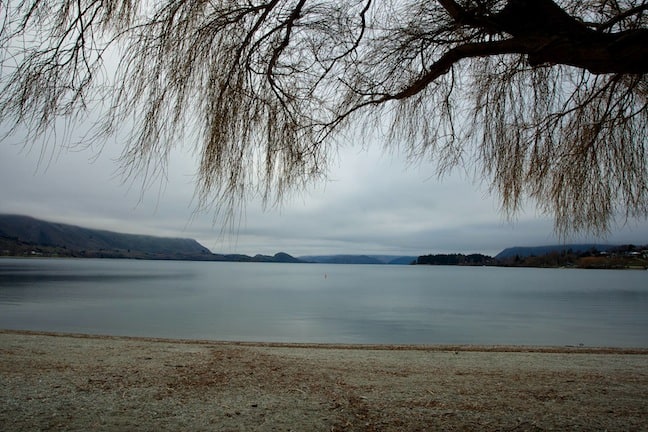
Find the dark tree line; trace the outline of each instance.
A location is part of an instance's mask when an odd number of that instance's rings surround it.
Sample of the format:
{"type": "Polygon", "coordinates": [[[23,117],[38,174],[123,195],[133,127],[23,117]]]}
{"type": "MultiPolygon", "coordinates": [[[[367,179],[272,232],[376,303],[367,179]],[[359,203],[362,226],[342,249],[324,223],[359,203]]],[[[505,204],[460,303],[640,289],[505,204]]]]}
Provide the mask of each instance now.
{"type": "Polygon", "coordinates": [[[480,254],[470,254],[466,255],[462,254],[435,254],[433,255],[425,255],[417,258],[416,264],[425,265],[465,265],[472,266],[491,265],[495,264],[495,260],[492,257],[480,254]]]}

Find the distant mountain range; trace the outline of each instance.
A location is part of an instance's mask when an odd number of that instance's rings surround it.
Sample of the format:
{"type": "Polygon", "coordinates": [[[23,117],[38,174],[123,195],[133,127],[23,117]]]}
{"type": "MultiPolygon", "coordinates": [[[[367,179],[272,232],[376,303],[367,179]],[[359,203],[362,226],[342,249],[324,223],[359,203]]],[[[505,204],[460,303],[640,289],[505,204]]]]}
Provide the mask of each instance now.
{"type": "Polygon", "coordinates": [[[90,229],[71,225],[49,222],[22,215],[0,215],[0,255],[21,256],[59,256],[105,258],[163,259],[217,261],[268,262],[303,262],[285,253],[278,253],[273,256],[257,255],[253,257],[237,254],[214,254],[195,240],[183,238],[170,238],[118,233],[109,231],[90,229]]]}
{"type": "Polygon", "coordinates": [[[417,260],[417,256],[404,256],[382,255],[312,255],[310,256],[300,256],[299,259],[306,262],[328,264],[377,264],[381,265],[385,264],[394,265],[407,265],[411,264],[417,260]]]}
{"type": "Polygon", "coordinates": [[[72,225],[50,222],[23,215],[0,215],[0,256],[59,256],[105,258],[166,259],[212,261],[263,262],[301,263],[376,264],[410,264],[417,260],[415,256],[370,255],[332,255],[308,256],[296,258],[284,252],[280,252],[272,256],[258,254],[254,256],[239,254],[215,254],[195,240],[184,238],[170,238],[120,233],[86,228],[72,225]]]}
{"type": "Polygon", "coordinates": [[[500,260],[515,257],[523,258],[533,256],[540,256],[554,252],[565,252],[570,251],[574,253],[581,253],[595,250],[601,252],[609,251],[618,247],[617,245],[589,244],[567,244],[565,245],[553,245],[529,247],[516,247],[506,248],[494,257],[495,259],[500,260]]]}
{"type": "Polygon", "coordinates": [[[10,240],[26,245],[59,248],[74,251],[85,251],[128,252],[132,253],[141,252],[159,255],[169,255],[190,256],[211,254],[211,252],[196,241],[191,239],[175,238],[164,238],[140,235],[124,234],[107,231],[84,228],[76,226],[49,222],[25,216],[13,215],[0,215],[0,237],[6,242],[10,240]]]}
{"type": "Polygon", "coordinates": [[[544,256],[556,252],[566,255],[612,251],[620,247],[612,245],[590,244],[555,245],[530,247],[514,247],[505,249],[493,258],[479,255],[482,259],[478,262],[472,263],[472,255],[465,256],[460,254],[446,255],[407,256],[385,255],[314,255],[294,257],[282,251],[272,256],[265,255],[215,254],[195,240],[184,238],[170,238],[118,233],[44,221],[29,216],[0,214],[0,256],[56,256],[102,258],[163,259],[206,261],[305,263],[345,264],[406,265],[414,263],[425,264],[448,264],[449,257],[465,265],[508,265],[527,264],[524,258],[544,256]]]}

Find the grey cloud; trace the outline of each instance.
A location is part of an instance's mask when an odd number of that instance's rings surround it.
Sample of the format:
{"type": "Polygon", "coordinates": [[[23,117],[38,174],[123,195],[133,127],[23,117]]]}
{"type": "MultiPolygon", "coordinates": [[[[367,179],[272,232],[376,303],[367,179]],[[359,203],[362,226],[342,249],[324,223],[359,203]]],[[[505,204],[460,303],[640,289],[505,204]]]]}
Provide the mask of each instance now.
{"type": "MultiPolygon", "coordinates": [[[[440,180],[432,175],[433,167],[425,164],[410,166],[399,156],[388,157],[377,150],[360,151],[351,148],[341,152],[339,165],[332,168],[329,182],[314,185],[308,190],[289,199],[281,207],[264,210],[258,201],[249,202],[239,224],[224,227],[209,211],[196,214],[193,198],[195,165],[191,154],[179,150],[172,153],[165,181],[154,182],[143,194],[140,182],[126,183],[117,174],[119,166],[115,161],[121,150],[116,146],[106,148],[98,155],[92,152],[63,152],[53,157],[49,166],[38,165],[38,152],[20,153],[18,147],[2,144],[0,148],[0,212],[24,213],[43,218],[97,228],[157,235],[195,238],[215,252],[242,253],[274,253],[280,250],[297,255],[324,253],[387,253],[412,255],[442,252],[481,252],[493,254],[508,246],[556,243],[551,221],[535,215],[531,206],[521,213],[517,222],[508,223],[498,211],[496,198],[464,176],[455,174],[440,180]]],[[[640,220],[615,231],[605,240],[639,243],[648,243],[648,222],[640,220]]]]}

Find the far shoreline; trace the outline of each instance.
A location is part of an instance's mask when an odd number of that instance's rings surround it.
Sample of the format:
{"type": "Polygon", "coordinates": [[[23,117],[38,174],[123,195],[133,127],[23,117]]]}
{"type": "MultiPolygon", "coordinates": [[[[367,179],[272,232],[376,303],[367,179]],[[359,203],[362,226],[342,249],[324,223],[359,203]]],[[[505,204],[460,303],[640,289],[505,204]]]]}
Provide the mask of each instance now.
{"type": "Polygon", "coordinates": [[[385,351],[417,351],[440,352],[531,353],[564,354],[608,354],[631,355],[648,355],[648,347],[602,347],[569,345],[559,346],[525,345],[451,344],[372,344],[291,342],[254,341],[219,340],[118,335],[33,330],[7,329],[0,328],[0,334],[63,338],[107,340],[160,343],[186,345],[201,345],[243,347],[282,348],[336,350],[385,351]]]}
{"type": "Polygon", "coordinates": [[[262,264],[288,264],[328,266],[335,265],[373,267],[377,266],[400,267],[449,267],[472,268],[491,268],[524,269],[569,270],[589,270],[636,271],[648,271],[648,264],[634,265],[607,266],[607,264],[590,266],[540,265],[481,264],[422,264],[418,263],[402,264],[378,263],[364,263],[350,262],[346,263],[336,262],[317,262],[301,261],[297,262],[247,259],[243,260],[217,259],[173,258],[135,257],[125,257],[63,255],[0,255],[0,260],[5,259],[34,260],[38,259],[53,260],[64,259],[76,260],[137,261],[160,262],[190,262],[223,263],[262,264]]]}

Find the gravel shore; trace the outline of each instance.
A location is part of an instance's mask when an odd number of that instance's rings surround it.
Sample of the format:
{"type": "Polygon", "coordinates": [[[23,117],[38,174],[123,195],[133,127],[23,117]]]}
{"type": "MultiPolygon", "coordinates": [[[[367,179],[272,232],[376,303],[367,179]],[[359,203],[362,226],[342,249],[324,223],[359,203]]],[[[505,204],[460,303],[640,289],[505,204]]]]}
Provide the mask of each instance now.
{"type": "Polygon", "coordinates": [[[217,431],[408,431],[441,430],[530,431],[559,430],[648,430],[648,350],[587,349],[583,348],[365,346],[226,343],[0,331],[0,431],[66,430],[217,431]]]}

